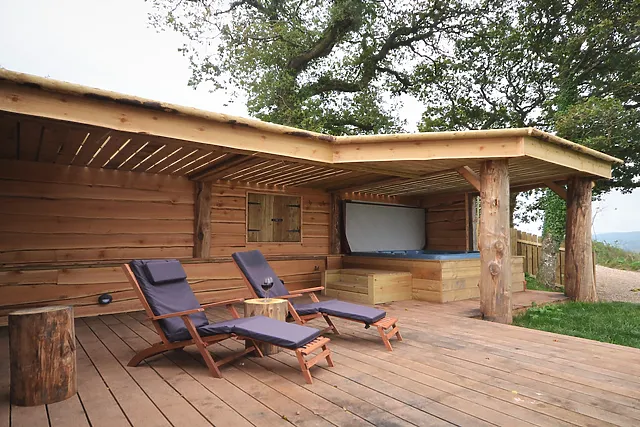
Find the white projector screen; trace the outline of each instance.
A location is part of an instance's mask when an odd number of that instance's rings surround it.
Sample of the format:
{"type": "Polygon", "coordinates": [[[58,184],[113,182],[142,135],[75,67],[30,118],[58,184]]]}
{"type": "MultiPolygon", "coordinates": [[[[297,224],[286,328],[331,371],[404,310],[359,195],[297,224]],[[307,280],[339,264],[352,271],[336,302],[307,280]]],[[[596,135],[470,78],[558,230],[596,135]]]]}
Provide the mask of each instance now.
{"type": "Polygon", "coordinates": [[[366,203],[346,202],[345,207],[345,227],[346,237],[352,252],[364,252],[386,250],[416,250],[423,249],[425,245],[425,230],[426,224],[425,209],[366,203]]]}

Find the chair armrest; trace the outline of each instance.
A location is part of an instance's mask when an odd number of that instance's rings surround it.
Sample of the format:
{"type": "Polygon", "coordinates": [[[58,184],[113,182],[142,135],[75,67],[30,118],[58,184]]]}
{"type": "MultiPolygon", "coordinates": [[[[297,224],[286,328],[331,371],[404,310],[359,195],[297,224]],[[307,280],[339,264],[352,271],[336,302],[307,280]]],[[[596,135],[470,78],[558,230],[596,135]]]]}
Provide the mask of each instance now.
{"type": "Polygon", "coordinates": [[[310,288],[299,290],[295,290],[296,294],[301,294],[319,291],[325,290],[324,289],[323,285],[318,287],[310,288]]]}
{"type": "Polygon", "coordinates": [[[203,312],[205,310],[202,308],[197,308],[195,309],[187,310],[185,311],[172,313],[156,316],[151,317],[150,319],[153,320],[158,320],[175,317],[180,317],[182,316],[194,314],[199,312],[203,312]]]}
{"type": "Polygon", "coordinates": [[[226,300],[215,302],[209,303],[201,305],[202,308],[206,308],[218,306],[234,304],[235,303],[239,303],[244,301],[244,298],[237,298],[235,299],[226,300]]]}
{"type": "Polygon", "coordinates": [[[287,295],[275,297],[277,299],[291,299],[295,298],[300,297],[303,295],[301,294],[290,294],[288,295],[287,295]]]}

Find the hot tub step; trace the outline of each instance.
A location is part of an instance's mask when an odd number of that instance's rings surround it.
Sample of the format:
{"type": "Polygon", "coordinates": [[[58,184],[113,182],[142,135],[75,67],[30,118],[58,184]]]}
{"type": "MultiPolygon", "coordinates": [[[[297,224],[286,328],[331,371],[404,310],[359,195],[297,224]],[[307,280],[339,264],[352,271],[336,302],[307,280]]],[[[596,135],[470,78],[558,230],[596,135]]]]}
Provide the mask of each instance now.
{"type": "Polygon", "coordinates": [[[376,304],[394,301],[411,299],[412,283],[412,273],[382,270],[362,269],[352,269],[326,270],[323,276],[323,285],[325,289],[325,295],[343,300],[368,304],[376,304]]]}

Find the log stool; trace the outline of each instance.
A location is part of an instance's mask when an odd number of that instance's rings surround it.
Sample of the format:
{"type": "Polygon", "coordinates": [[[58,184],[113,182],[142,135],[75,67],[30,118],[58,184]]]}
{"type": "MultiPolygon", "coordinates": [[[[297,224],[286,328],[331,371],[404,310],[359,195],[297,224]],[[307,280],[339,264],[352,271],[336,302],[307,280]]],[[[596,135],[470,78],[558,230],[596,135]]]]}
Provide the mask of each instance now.
{"type": "Polygon", "coordinates": [[[10,356],[10,385],[11,403],[20,406],[33,406],[54,403],[67,399],[77,393],[76,366],[76,352],[73,308],[68,306],[52,306],[14,311],[8,315],[10,356]]]}
{"type": "MultiPolygon", "coordinates": [[[[258,299],[249,299],[244,301],[244,317],[250,317],[260,315],[285,322],[288,312],[288,300],[271,298],[265,301],[262,297],[258,299]]],[[[277,354],[282,348],[269,344],[265,344],[259,343],[258,346],[264,355],[277,354]]],[[[249,341],[244,344],[248,347],[252,345],[249,341]]]]}

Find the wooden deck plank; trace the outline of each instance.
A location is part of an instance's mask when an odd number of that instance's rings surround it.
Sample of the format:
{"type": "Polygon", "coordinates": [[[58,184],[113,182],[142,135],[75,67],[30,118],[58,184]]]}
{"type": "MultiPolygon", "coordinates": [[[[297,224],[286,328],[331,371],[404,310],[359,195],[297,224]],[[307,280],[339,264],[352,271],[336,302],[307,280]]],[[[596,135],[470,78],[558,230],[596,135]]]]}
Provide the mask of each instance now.
{"type": "MultiPolygon", "coordinates": [[[[334,372],[336,368],[321,369],[321,363],[313,368],[314,386],[310,388],[316,393],[316,382],[323,381],[323,388],[328,386],[334,388],[333,393],[329,392],[325,395],[319,394],[339,406],[375,424],[386,422],[403,422],[418,425],[449,425],[449,423],[417,408],[362,385],[348,378],[342,377],[334,372]],[[332,400],[338,389],[350,396],[338,401],[332,400]],[[362,407],[372,404],[373,414],[362,407]],[[387,413],[379,413],[380,410],[387,413]]],[[[297,360],[292,352],[284,351],[270,357],[298,372],[297,360]]],[[[273,370],[280,373],[282,366],[275,364],[273,370]]],[[[239,345],[228,342],[222,344],[231,347],[239,345]]],[[[255,359],[259,364],[261,359],[255,359]]]]}
{"type": "MultiPolygon", "coordinates": [[[[77,321],[78,355],[78,395],[63,402],[35,408],[10,407],[8,398],[8,342],[6,329],[0,329],[0,427],[21,426],[51,426],[204,425],[279,425],[283,426],[368,425],[447,425],[482,426],[491,425],[582,426],[609,425],[640,426],[639,350],[576,338],[464,318],[477,303],[432,304],[416,301],[401,301],[383,305],[389,315],[398,316],[405,342],[395,344],[393,353],[386,351],[375,333],[355,323],[334,319],[342,335],[328,334],[336,366],[330,369],[321,363],[313,368],[314,385],[306,385],[302,379],[296,359],[288,350],[265,358],[246,357],[222,368],[224,379],[212,379],[194,348],[155,357],[135,368],[124,367],[134,352],[159,339],[143,313],[113,315],[77,321]]],[[[215,355],[222,356],[242,348],[242,341],[228,340],[211,347],[215,355]]],[[[211,321],[230,318],[224,310],[215,309],[206,312],[211,321]]],[[[312,321],[311,326],[322,327],[322,322],[312,321]]]]}
{"type": "MultiPolygon", "coordinates": [[[[225,370],[225,379],[232,382],[246,392],[255,397],[260,397],[264,404],[278,414],[280,414],[295,424],[302,423],[309,423],[320,426],[327,425],[331,425],[302,406],[297,404],[295,400],[288,399],[259,382],[253,379],[244,373],[235,369],[225,370]]],[[[143,348],[148,345],[146,342],[139,347],[143,348]]],[[[160,364],[156,361],[151,364],[160,364]]]]}
{"type": "MultiPolygon", "coordinates": [[[[640,398],[640,393],[635,382],[622,380],[621,378],[613,377],[601,372],[596,372],[592,369],[577,366],[569,361],[552,363],[546,360],[534,358],[521,354],[520,347],[502,348],[496,344],[486,345],[488,340],[492,337],[484,337],[480,341],[469,337],[459,336],[456,340],[456,331],[451,331],[451,337],[445,337],[437,334],[432,331],[424,331],[420,329],[414,329],[416,341],[420,341],[427,345],[438,339],[447,339],[458,342],[464,342],[465,348],[469,351],[465,360],[490,367],[492,363],[487,363],[479,353],[489,353],[494,360],[499,360],[502,368],[506,371],[512,373],[521,369],[530,369],[548,375],[558,375],[566,379],[577,378],[582,382],[589,382],[592,386],[636,398],[640,398]]],[[[458,355],[465,355],[461,351],[458,355]]],[[[441,351],[446,352],[446,348],[441,351]]]]}
{"type": "Polygon", "coordinates": [[[77,349],[78,391],[88,418],[92,427],[123,427],[131,425],[116,400],[114,396],[103,380],[98,371],[87,355],[81,343],[78,341],[77,349]]]}
{"type": "Polygon", "coordinates": [[[66,400],[52,404],[47,405],[48,414],[51,427],[89,427],[90,425],[83,407],[80,401],[78,394],[77,394],[66,400]]]}
{"type": "MultiPolygon", "coordinates": [[[[212,378],[201,360],[198,356],[192,357],[185,351],[171,352],[165,353],[166,357],[199,381],[210,392],[231,406],[243,417],[251,423],[255,425],[261,425],[288,426],[289,424],[286,420],[282,419],[281,415],[277,414],[265,406],[260,400],[255,398],[225,378],[221,379],[212,378]]],[[[142,321],[148,331],[145,338],[150,342],[158,335],[150,326],[150,322],[142,320],[145,316],[141,313],[132,313],[132,317],[142,321]]],[[[232,367],[223,367],[223,375],[230,369],[235,369],[232,367]]]]}
{"type": "MultiPolygon", "coordinates": [[[[484,323],[466,319],[464,326],[468,327],[471,332],[467,332],[458,325],[449,324],[446,330],[439,328],[440,332],[436,332],[432,329],[425,332],[423,324],[413,324],[405,319],[405,327],[411,328],[422,336],[433,334],[439,337],[464,343],[467,347],[486,344],[488,339],[492,344],[491,349],[496,349],[496,355],[502,355],[511,360],[525,360],[540,359],[543,365],[554,367],[565,364],[571,372],[578,372],[580,376],[597,379],[613,385],[618,384],[633,391],[638,389],[638,384],[636,379],[624,382],[622,373],[611,369],[611,365],[618,366],[620,370],[624,370],[625,363],[611,363],[610,357],[599,361],[592,360],[587,364],[576,363],[568,356],[563,356],[572,352],[584,353],[584,345],[589,343],[580,342],[573,348],[562,349],[563,357],[554,359],[554,363],[549,363],[547,358],[541,357],[533,352],[526,350],[530,345],[526,342],[515,339],[508,341],[501,339],[502,334],[492,333],[474,329],[476,323],[484,323]],[[596,365],[599,363],[606,364],[606,368],[596,365]]],[[[546,341],[548,347],[557,343],[553,340],[561,341],[569,340],[575,337],[552,335],[546,341]]],[[[511,327],[519,332],[529,333],[529,330],[511,327]]],[[[610,346],[609,351],[617,351],[619,346],[610,346]]],[[[640,353],[636,350],[636,358],[630,358],[629,362],[636,360],[640,353]]],[[[436,319],[434,322],[430,322],[430,326],[441,321],[436,319]]],[[[629,366],[629,370],[633,371],[637,368],[629,366]]],[[[557,348],[552,350],[559,354],[557,348]]],[[[517,364],[510,364],[510,366],[517,366],[517,364]]]]}
{"type": "MultiPolygon", "coordinates": [[[[514,349],[530,357],[552,361],[556,363],[564,363],[568,362],[579,368],[601,373],[617,378],[622,378],[630,372],[640,375],[640,368],[635,366],[629,366],[625,368],[618,364],[609,363],[605,369],[601,364],[608,361],[605,354],[612,349],[608,348],[604,354],[598,349],[588,354],[576,354],[578,364],[575,360],[566,358],[567,351],[575,351],[581,349],[584,343],[573,341],[575,337],[552,335],[545,340],[534,341],[522,339],[528,335],[523,328],[509,328],[498,334],[493,331],[487,330],[481,322],[465,321],[463,326],[454,324],[446,331],[455,334],[462,334],[476,341],[479,337],[491,339],[492,343],[505,345],[510,349],[514,349]],[[518,347],[526,348],[528,350],[519,350],[518,347]]],[[[626,354],[622,351],[619,360],[625,360],[632,361],[637,360],[637,352],[626,354]]],[[[640,379],[632,379],[633,382],[640,383],[640,379]]],[[[418,321],[416,326],[420,328],[422,322],[418,321]]]]}
{"type": "MultiPolygon", "coordinates": [[[[507,377],[503,371],[498,371],[496,375],[486,381],[494,385],[498,385],[506,391],[517,390],[519,394],[528,391],[528,395],[522,394],[533,401],[541,401],[554,405],[558,405],[570,409],[570,411],[564,411],[564,416],[582,425],[589,425],[598,419],[602,422],[613,420],[620,425],[633,425],[638,421],[626,416],[630,413],[635,415],[633,408],[626,411],[619,409],[612,412],[611,408],[617,406],[616,402],[611,401],[604,405],[598,403],[595,398],[590,404],[585,404],[583,400],[588,400],[587,396],[572,395],[575,400],[566,399],[562,397],[563,393],[555,393],[551,398],[537,390],[528,389],[520,384],[513,384],[514,372],[510,372],[507,377]],[[607,406],[610,410],[602,410],[597,406],[607,406]],[[621,415],[615,412],[627,413],[627,415],[621,415]],[[583,418],[578,414],[584,414],[583,418]],[[508,381],[503,380],[508,377],[508,381]]],[[[409,350],[407,353],[413,356],[406,356],[408,360],[413,360],[422,364],[433,358],[433,354],[424,353],[432,347],[427,336],[422,342],[423,337],[415,337],[411,345],[421,348],[417,350],[409,350]],[[432,357],[424,357],[428,354],[432,357]]],[[[441,359],[448,353],[454,357],[446,359],[448,365],[456,357],[465,359],[467,366],[470,361],[462,356],[468,352],[481,355],[486,352],[481,348],[470,350],[459,350],[451,351],[447,349],[440,355],[441,359]]],[[[482,382],[469,385],[469,387],[475,389],[482,388],[482,382]]],[[[372,350],[381,357],[386,357],[386,353],[372,350]]],[[[421,370],[420,366],[411,365],[413,370],[421,370]]],[[[406,327],[403,331],[405,338],[412,335],[406,333],[406,327]]],[[[344,329],[348,329],[349,325],[339,325],[344,329]]],[[[492,367],[491,362],[484,367],[492,367]]],[[[457,380],[461,385],[464,381],[457,380]]],[[[544,409],[549,409],[547,404],[544,409]]],[[[423,331],[424,336],[428,334],[423,331]]],[[[481,360],[484,356],[479,356],[481,360]]]]}
{"type": "MultiPolygon", "coordinates": [[[[575,416],[573,412],[532,400],[525,400],[513,392],[515,387],[508,387],[508,390],[495,387],[495,378],[487,378],[485,382],[477,381],[470,381],[458,373],[450,373],[446,371],[431,368],[433,355],[423,350],[397,360],[396,365],[389,368],[390,362],[384,353],[373,350],[368,346],[358,346],[354,348],[350,344],[351,350],[336,346],[336,354],[347,354],[352,362],[341,359],[344,364],[355,363],[360,364],[355,368],[364,370],[366,366],[370,366],[374,369],[380,370],[380,366],[386,366],[389,373],[395,375],[399,378],[409,378],[420,385],[448,389],[453,393],[443,395],[440,401],[460,410],[465,411],[469,409],[467,400],[497,411],[507,411],[509,414],[539,425],[567,425],[563,420],[567,419],[578,425],[591,425],[595,420],[587,417],[575,416]],[[453,399],[448,396],[454,396],[462,399],[453,399]],[[461,386],[457,391],[455,386],[461,386]]],[[[413,383],[410,389],[415,390],[421,389],[413,383]]],[[[372,375],[376,375],[376,371],[365,371],[372,375]]]]}
{"type": "Polygon", "coordinates": [[[87,324],[123,367],[169,421],[173,426],[182,423],[189,426],[200,427],[211,427],[211,423],[192,407],[190,403],[172,388],[149,366],[141,363],[138,367],[129,367],[125,364],[135,355],[135,351],[130,348],[125,342],[108,327],[106,323],[114,323],[109,321],[104,322],[105,317],[113,320],[112,316],[102,316],[85,319],[87,324]]]}
{"type": "MultiPolygon", "coordinates": [[[[146,362],[182,396],[186,399],[208,420],[215,425],[251,426],[251,424],[226,403],[213,394],[189,374],[165,357],[157,357],[146,362]]],[[[112,330],[136,351],[148,347],[150,343],[142,338],[137,332],[142,330],[142,334],[149,332],[145,326],[126,314],[114,316],[122,323],[111,326],[112,330]]]]}
{"type": "Polygon", "coordinates": [[[76,319],[76,335],[91,360],[97,369],[133,426],[165,427],[170,426],[169,422],[153,403],[141,388],[136,383],[104,344],[96,336],[83,319],[76,319]]]}
{"type": "Polygon", "coordinates": [[[45,405],[30,407],[23,407],[12,405],[11,412],[11,427],[46,427],[50,426],[45,405]]]}
{"type": "MultiPolygon", "coordinates": [[[[315,394],[331,402],[344,410],[352,413],[375,425],[416,425],[397,415],[386,411],[384,406],[389,406],[383,403],[380,407],[370,402],[369,395],[364,387],[360,390],[361,394],[354,395],[346,391],[341,387],[327,382],[320,378],[325,372],[318,367],[322,364],[318,364],[312,372],[314,379],[314,385],[306,387],[315,394]]],[[[264,359],[271,359],[275,362],[271,367],[274,371],[292,381],[302,384],[299,366],[293,354],[289,352],[282,352],[263,359],[255,359],[256,363],[262,364],[264,359]]],[[[403,408],[409,413],[414,409],[396,401],[394,411],[400,413],[403,408]]],[[[434,425],[427,414],[422,413],[423,419],[418,425],[434,425]]],[[[222,344],[234,349],[240,348],[239,344],[227,341],[222,344]]],[[[448,423],[439,420],[439,425],[448,423]]],[[[405,418],[410,414],[404,414],[405,418]]]]}

